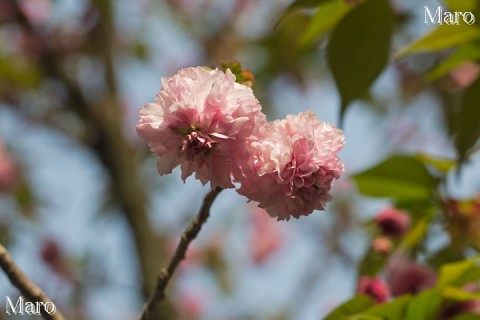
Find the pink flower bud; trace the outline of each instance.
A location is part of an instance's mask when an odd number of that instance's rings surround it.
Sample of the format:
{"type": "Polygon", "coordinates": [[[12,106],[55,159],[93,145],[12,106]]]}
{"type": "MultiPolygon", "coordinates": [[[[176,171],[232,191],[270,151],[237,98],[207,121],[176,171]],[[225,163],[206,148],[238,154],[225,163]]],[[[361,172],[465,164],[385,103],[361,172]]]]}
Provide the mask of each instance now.
{"type": "Polygon", "coordinates": [[[408,214],[402,211],[398,210],[394,208],[388,207],[382,211],[376,216],[374,220],[380,229],[383,235],[391,237],[401,237],[407,232],[410,225],[410,218],[408,214]]]}
{"type": "Polygon", "coordinates": [[[359,281],[357,291],[358,294],[364,294],[369,296],[373,298],[376,303],[383,303],[387,301],[390,295],[388,285],[386,282],[378,278],[370,277],[366,276],[362,276],[359,281]]]}
{"type": "Polygon", "coordinates": [[[382,254],[387,254],[391,251],[392,247],[392,243],[391,240],[386,237],[377,237],[379,238],[375,238],[372,243],[372,249],[376,252],[382,254]]]}

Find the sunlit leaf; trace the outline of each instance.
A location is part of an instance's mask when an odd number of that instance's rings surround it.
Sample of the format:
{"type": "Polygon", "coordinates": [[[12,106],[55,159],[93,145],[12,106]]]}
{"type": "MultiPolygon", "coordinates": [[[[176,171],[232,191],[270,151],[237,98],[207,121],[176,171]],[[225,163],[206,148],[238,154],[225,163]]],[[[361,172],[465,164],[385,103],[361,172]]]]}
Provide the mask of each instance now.
{"type": "Polygon", "coordinates": [[[299,48],[302,49],[309,45],[311,42],[320,37],[326,32],[332,28],[353,8],[355,4],[350,4],[343,0],[334,0],[323,3],[319,6],[316,13],[312,18],[308,26],[300,39],[299,44],[299,48]]]}
{"type": "Polygon", "coordinates": [[[405,320],[434,319],[439,309],[441,302],[442,298],[440,293],[436,290],[427,290],[420,293],[413,298],[408,307],[405,320]]]}
{"type": "Polygon", "coordinates": [[[414,226],[407,234],[404,238],[402,242],[398,247],[402,250],[406,250],[411,249],[418,245],[421,241],[422,242],[426,235],[428,230],[428,226],[430,221],[430,218],[425,218],[416,222],[414,226]]]}
{"type": "Polygon", "coordinates": [[[452,300],[461,301],[468,301],[473,300],[480,299],[480,293],[470,292],[466,291],[462,289],[450,286],[448,286],[442,290],[442,294],[444,298],[452,300]]]}
{"type": "Polygon", "coordinates": [[[448,286],[460,286],[473,281],[480,279],[480,268],[478,265],[479,257],[475,257],[470,259],[448,264],[441,266],[440,273],[436,288],[443,289],[448,286]]]}
{"type": "Polygon", "coordinates": [[[360,192],[365,195],[376,197],[388,197],[400,200],[420,200],[429,198],[432,190],[438,184],[438,180],[429,173],[424,164],[414,157],[397,155],[393,156],[372,168],[353,176],[360,192]]]}
{"type": "Polygon", "coordinates": [[[323,320],[336,320],[341,319],[344,317],[354,315],[359,313],[374,305],[374,301],[367,296],[362,295],[360,296],[356,296],[349,300],[345,302],[336,308],[328,315],[323,320]]]}
{"type": "Polygon", "coordinates": [[[341,107],[340,118],[342,118],[350,102],[364,95],[368,90],[370,86],[383,70],[389,58],[390,43],[394,19],[394,14],[387,0],[369,0],[360,4],[350,11],[340,22],[332,33],[327,50],[327,61],[333,75],[341,96],[341,107]]]}
{"type": "Polygon", "coordinates": [[[426,35],[410,44],[399,52],[396,56],[398,59],[414,53],[425,52],[431,52],[466,44],[476,39],[480,38],[480,29],[474,26],[470,26],[465,24],[455,25],[450,25],[444,24],[437,27],[426,35]]]}
{"type": "Polygon", "coordinates": [[[396,298],[395,300],[386,303],[376,305],[368,309],[361,314],[380,317],[381,319],[396,320],[404,320],[407,307],[412,298],[409,296],[404,296],[396,298]]]}
{"type": "Polygon", "coordinates": [[[426,154],[425,153],[421,153],[417,154],[417,159],[418,159],[425,164],[436,169],[437,170],[442,173],[445,173],[449,171],[454,168],[457,164],[455,160],[434,157],[426,154]]]}

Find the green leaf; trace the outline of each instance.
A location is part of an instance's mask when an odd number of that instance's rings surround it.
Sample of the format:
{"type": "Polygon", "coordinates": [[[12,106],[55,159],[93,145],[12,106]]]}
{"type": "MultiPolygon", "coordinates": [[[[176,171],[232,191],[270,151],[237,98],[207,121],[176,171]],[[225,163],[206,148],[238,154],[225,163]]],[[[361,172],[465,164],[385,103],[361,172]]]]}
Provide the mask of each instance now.
{"type": "Polygon", "coordinates": [[[434,168],[440,172],[441,173],[446,173],[455,167],[457,164],[455,160],[434,157],[423,153],[418,153],[416,157],[418,159],[423,163],[434,168]]]}
{"type": "Polygon", "coordinates": [[[327,62],[332,72],[341,97],[341,104],[340,119],[341,121],[350,102],[364,95],[368,90],[370,86],[381,73],[388,61],[390,49],[390,43],[394,19],[394,14],[387,0],[369,0],[360,4],[350,11],[340,22],[332,33],[327,50],[327,62]]]}
{"type": "Polygon", "coordinates": [[[361,314],[368,315],[380,317],[381,319],[396,320],[404,320],[407,307],[412,298],[409,296],[401,296],[390,302],[376,305],[368,309],[361,314]]]}
{"type": "Polygon", "coordinates": [[[341,319],[345,317],[357,314],[374,305],[374,301],[369,297],[364,295],[359,295],[361,296],[356,296],[345,302],[336,308],[329,314],[323,320],[336,320],[341,319]]]}
{"type": "Polygon", "coordinates": [[[414,157],[408,156],[399,155],[393,156],[376,166],[353,176],[360,192],[367,196],[380,197],[387,197],[394,198],[398,200],[416,200],[429,199],[432,189],[437,186],[438,180],[432,176],[421,162],[414,157]]]}
{"type": "Polygon", "coordinates": [[[436,287],[439,289],[443,289],[448,286],[461,286],[467,283],[480,279],[480,268],[478,264],[480,257],[476,257],[470,259],[448,264],[441,267],[440,272],[439,278],[436,287]]]}
{"type": "Polygon", "coordinates": [[[399,247],[400,250],[408,250],[413,248],[423,241],[427,233],[430,220],[430,218],[425,218],[418,221],[405,237],[399,247]]]}
{"type": "Polygon", "coordinates": [[[362,260],[360,262],[358,267],[358,271],[360,275],[374,276],[380,271],[387,261],[388,255],[383,254],[376,252],[373,248],[369,248],[362,260]]]}
{"type": "Polygon", "coordinates": [[[461,163],[468,158],[468,154],[475,145],[480,137],[480,77],[464,92],[463,100],[458,110],[450,115],[449,123],[451,132],[457,152],[459,162],[461,163]]]}
{"type": "Polygon", "coordinates": [[[311,20],[305,31],[300,39],[299,44],[299,48],[303,49],[309,45],[312,41],[320,37],[327,31],[334,27],[356,4],[350,4],[343,0],[333,0],[319,5],[316,13],[311,20]]]}
{"type": "Polygon", "coordinates": [[[438,312],[441,302],[442,298],[440,293],[436,290],[426,290],[415,296],[408,306],[407,313],[405,320],[436,319],[436,315],[438,312]]]}
{"type": "Polygon", "coordinates": [[[326,3],[331,1],[333,0],[296,0],[285,10],[284,14],[280,17],[276,23],[274,28],[277,28],[282,21],[288,16],[298,10],[305,9],[309,9],[314,8],[324,3],[326,3]]]}
{"type": "Polygon", "coordinates": [[[476,43],[472,43],[461,47],[453,53],[439,65],[426,75],[427,81],[433,81],[445,75],[458,66],[462,63],[468,61],[474,61],[480,59],[480,45],[476,43]]]}
{"type": "Polygon", "coordinates": [[[449,8],[451,11],[468,12],[473,11],[475,8],[478,0],[444,0],[446,4],[449,8]]]}
{"type": "Polygon", "coordinates": [[[468,301],[473,300],[480,299],[480,293],[469,292],[456,287],[448,286],[442,290],[442,294],[444,298],[457,301],[468,301]]]}
{"type": "Polygon", "coordinates": [[[465,44],[474,40],[480,38],[480,29],[476,27],[462,24],[460,25],[448,25],[444,24],[439,26],[426,35],[415,41],[400,51],[396,56],[396,58],[401,58],[414,53],[436,51],[460,45],[465,44]]]}

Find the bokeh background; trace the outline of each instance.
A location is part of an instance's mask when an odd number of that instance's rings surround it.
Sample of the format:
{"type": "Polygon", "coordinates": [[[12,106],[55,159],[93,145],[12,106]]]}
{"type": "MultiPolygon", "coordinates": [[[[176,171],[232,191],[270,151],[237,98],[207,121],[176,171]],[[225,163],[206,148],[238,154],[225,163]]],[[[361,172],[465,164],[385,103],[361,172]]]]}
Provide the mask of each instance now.
{"type": "MultiPolygon", "coordinates": [[[[0,0],[0,179],[0,238],[26,273],[45,290],[70,319],[135,319],[153,286],[156,273],[168,261],[185,226],[193,218],[208,188],[190,177],[184,185],[177,169],[172,175],[160,177],[156,172],[155,158],[134,132],[140,106],[154,100],[162,79],[187,66],[220,66],[222,62],[238,61],[255,76],[254,91],[270,121],[312,108],[323,121],[339,125],[340,97],[325,58],[327,31],[300,51],[297,45],[313,16],[314,9],[289,10],[290,0],[114,0],[0,0]]],[[[444,105],[477,77],[479,67],[473,63],[463,64],[432,83],[424,77],[448,52],[417,55],[389,62],[364,99],[356,100],[347,110],[343,124],[347,143],[341,154],[347,172],[333,187],[334,199],[325,210],[294,221],[278,222],[231,190],[223,191],[213,206],[210,219],[193,245],[169,287],[164,319],[319,319],[355,292],[357,284],[357,265],[370,245],[371,233],[364,224],[391,203],[387,200],[361,196],[350,177],[395,153],[424,154],[455,160],[456,151],[445,125],[444,105]]],[[[424,4],[434,8],[441,4],[431,0],[390,1],[395,13],[395,30],[392,42],[392,54],[435,27],[424,23],[424,4]]],[[[451,198],[472,198],[480,192],[480,157],[475,153],[459,172],[450,172],[446,191],[451,198]]],[[[449,241],[444,231],[437,227],[427,244],[436,249],[449,241]]],[[[18,297],[18,291],[0,274],[0,296],[18,297]]]]}

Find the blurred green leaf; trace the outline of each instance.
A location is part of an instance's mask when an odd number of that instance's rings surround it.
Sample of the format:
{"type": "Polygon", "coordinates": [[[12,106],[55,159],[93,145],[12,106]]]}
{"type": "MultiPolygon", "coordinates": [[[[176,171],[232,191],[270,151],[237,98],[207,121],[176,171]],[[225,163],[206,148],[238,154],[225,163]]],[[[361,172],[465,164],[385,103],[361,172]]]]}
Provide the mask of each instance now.
{"type": "Polygon", "coordinates": [[[360,4],[350,11],[340,22],[332,33],[327,50],[327,61],[333,75],[341,96],[341,104],[340,118],[341,120],[350,102],[364,95],[368,90],[370,86],[383,70],[389,58],[390,44],[394,19],[394,14],[387,0],[369,0],[360,4]]]}
{"type": "Polygon", "coordinates": [[[387,303],[376,305],[368,309],[361,314],[380,317],[381,319],[396,320],[404,320],[407,307],[412,298],[409,296],[401,296],[387,303]]]}
{"type": "Polygon", "coordinates": [[[20,181],[20,183],[15,187],[14,192],[14,197],[22,215],[27,218],[33,218],[34,216],[35,198],[33,193],[30,187],[26,181],[20,181]]]}
{"type": "Polygon", "coordinates": [[[326,320],[337,320],[345,318],[345,317],[354,315],[359,313],[374,305],[374,301],[369,297],[364,295],[359,295],[361,296],[356,296],[345,302],[336,308],[323,319],[326,320]]]}
{"type": "Polygon", "coordinates": [[[311,42],[323,35],[326,32],[332,28],[353,8],[355,4],[350,4],[343,0],[333,0],[320,4],[315,15],[314,15],[305,31],[301,37],[298,45],[300,50],[303,49],[311,44],[311,42]]]}
{"type": "Polygon", "coordinates": [[[457,301],[466,301],[480,299],[480,293],[469,292],[456,287],[448,286],[442,290],[442,294],[444,298],[457,301]]]}
{"type": "Polygon", "coordinates": [[[479,104],[480,100],[480,78],[478,78],[471,86],[467,88],[464,94],[462,102],[459,109],[453,112],[449,115],[449,119],[447,119],[457,152],[459,162],[461,163],[466,160],[471,149],[473,148],[480,137],[480,108],[479,104]]]}
{"type": "Polygon", "coordinates": [[[4,81],[16,85],[23,87],[30,88],[38,86],[41,80],[41,73],[33,62],[20,57],[8,56],[0,56],[0,73],[1,77],[0,88],[2,90],[5,84],[4,81]]]}
{"type": "Polygon", "coordinates": [[[480,268],[478,264],[480,257],[476,257],[470,259],[448,264],[441,266],[440,273],[436,288],[443,289],[448,286],[461,286],[467,283],[480,279],[480,268]]]}
{"type": "Polygon", "coordinates": [[[480,45],[477,43],[470,43],[461,47],[453,53],[446,59],[435,68],[426,75],[427,81],[433,81],[447,74],[462,63],[468,61],[474,61],[480,59],[480,45]]]}
{"type": "Polygon", "coordinates": [[[391,157],[374,167],[353,176],[360,192],[365,195],[376,197],[387,197],[394,198],[398,200],[420,200],[429,198],[433,188],[437,186],[438,180],[431,175],[425,167],[424,164],[414,157],[399,155],[391,157]]]}
{"type": "Polygon", "coordinates": [[[430,220],[430,218],[425,218],[420,220],[415,223],[413,228],[409,231],[399,246],[400,250],[409,250],[415,247],[422,242],[425,237],[427,233],[430,220]]]}
{"type": "Polygon", "coordinates": [[[407,310],[407,314],[404,320],[436,319],[435,315],[436,316],[439,310],[442,298],[440,293],[436,290],[427,290],[420,293],[413,298],[409,305],[407,310]]]}
{"type": "Polygon", "coordinates": [[[360,275],[374,276],[380,271],[387,261],[388,255],[376,252],[373,248],[369,248],[365,255],[359,264],[358,271],[360,275]]]}
{"type": "Polygon", "coordinates": [[[429,33],[405,47],[397,53],[396,58],[401,58],[415,53],[436,51],[460,45],[466,44],[476,39],[480,38],[480,29],[476,27],[463,24],[459,25],[448,25],[444,24],[437,27],[429,33]]]}
{"type": "Polygon", "coordinates": [[[416,157],[418,159],[423,163],[434,168],[440,172],[441,173],[446,173],[456,166],[457,162],[454,160],[439,158],[428,155],[424,153],[418,153],[416,157]]]}

